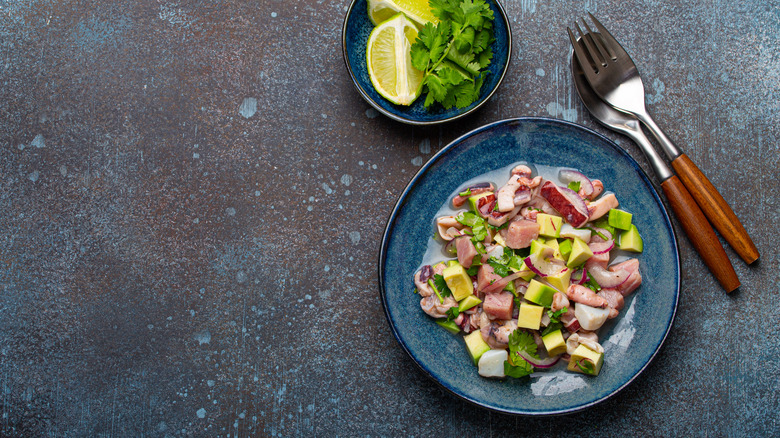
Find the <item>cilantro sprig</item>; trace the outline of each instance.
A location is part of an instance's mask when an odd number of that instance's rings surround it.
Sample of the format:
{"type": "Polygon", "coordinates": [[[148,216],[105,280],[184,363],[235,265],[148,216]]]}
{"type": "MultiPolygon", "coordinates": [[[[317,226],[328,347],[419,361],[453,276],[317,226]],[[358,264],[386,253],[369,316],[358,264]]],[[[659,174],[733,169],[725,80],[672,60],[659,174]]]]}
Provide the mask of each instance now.
{"type": "Polygon", "coordinates": [[[519,355],[518,352],[523,351],[532,357],[537,357],[537,346],[532,335],[525,331],[517,329],[509,335],[509,356],[508,360],[504,362],[504,373],[508,376],[518,378],[530,375],[534,370],[533,366],[519,355]]]}
{"type": "Polygon", "coordinates": [[[490,45],[494,40],[493,33],[493,11],[485,0],[428,0],[433,14],[440,20],[438,24],[426,23],[419,33],[411,48],[411,60],[414,67],[424,72],[424,90],[427,94],[424,103],[426,109],[438,101],[446,110],[453,107],[466,108],[479,98],[479,93],[493,55],[490,45]]]}

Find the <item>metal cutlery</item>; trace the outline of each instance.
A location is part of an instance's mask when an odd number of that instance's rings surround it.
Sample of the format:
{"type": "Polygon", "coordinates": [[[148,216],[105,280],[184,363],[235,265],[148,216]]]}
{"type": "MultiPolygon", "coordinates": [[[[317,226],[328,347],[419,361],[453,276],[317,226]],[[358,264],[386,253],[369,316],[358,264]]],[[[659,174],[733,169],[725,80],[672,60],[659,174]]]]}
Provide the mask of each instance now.
{"type": "MultiPolygon", "coordinates": [[[[635,64],[620,44],[594,16],[589,13],[591,19],[602,36],[598,39],[588,38],[583,39],[582,44],[578,43],[571,29],[567,29],[577,60],[583,68],[584,75],[594,92],[607,103],[616,109],[634,116],[646,126],[653,134],[670,160],[673,168],[709,220],[724,238],[747,264],[751,264],[759,258],[759,252],[745,229],[730,207],[714,186],[697,166],[668,139],[646,110],[643,84],[635,64]]],[[[583,32],[579,25],[574,23],[581,37],[588,33],[594,33],[588,24],[582,20],[587,32],[583,32]]]]}
{"type": "MultiPolygon", "coordinates": [[[[615,110],[598,97],[588,83],[584,75],[583,70],[573,52],[571,60],[571,68],[575,87],[584,105],[597,121],[609,128],[626,135],[637,143],[648,159],[652,168],[661,182],[661,187],[682,227],[695,248],[723,288],[729,293],[741,285],[733,267],[714,231],[701,210],[677,176],[672,172],[644,134],[636,117],[615,110]]],[[[583,39],[599,38],[599,34],[586,34],[583,39]]],[[[577,44],[584,44],[580,40],[577,44]]]]}

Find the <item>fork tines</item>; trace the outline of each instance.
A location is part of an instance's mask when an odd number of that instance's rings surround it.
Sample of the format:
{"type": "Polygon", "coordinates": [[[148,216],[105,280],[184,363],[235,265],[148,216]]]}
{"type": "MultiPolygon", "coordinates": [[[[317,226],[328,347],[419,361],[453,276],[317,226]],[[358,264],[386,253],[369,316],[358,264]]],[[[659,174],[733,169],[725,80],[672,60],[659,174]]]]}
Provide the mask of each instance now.
{"type": "Polygon", "coordinates": [[[588,12],[590,18],[599,32],[594,32],[585,20],[580,18],[587,32],[583,32],[576,20],[574,24],[579,35],[579,42],[570,28],[566,28],[577,59],[589,79],[603,69],[609,66],[609,61],[617,61],[616,51],[609,46],[614,45],[620,47],[619,43],[615,39],[609,32],[592,14],[588,12]],[[585,67],[590,65],[590,69],[585,67]]]}

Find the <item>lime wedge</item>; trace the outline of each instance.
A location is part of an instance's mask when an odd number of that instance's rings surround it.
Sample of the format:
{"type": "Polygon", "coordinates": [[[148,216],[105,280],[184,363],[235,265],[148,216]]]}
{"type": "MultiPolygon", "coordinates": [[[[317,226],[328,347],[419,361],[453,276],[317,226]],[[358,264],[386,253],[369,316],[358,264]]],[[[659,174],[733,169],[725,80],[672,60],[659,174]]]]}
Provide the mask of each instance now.
{"type": "Polygon", "coordinates": [[[375,26],[385,21],[398,13],[403,13],[420,27],[424,26],[426,22],[438,23],[438,20],[431,11],[428,0],[368,0],[368,15],[370,19],[375,26]]]}
{"type": "Polygon", "coordinates": [[[422,92],[423,72],[413,67],[410,54],[412,42],[416,39],[418,32],[413,22],[403,14],[399,13],[375,27],[369,37],[367,44],[367,67],[369,76],[376,91],[385,98],[395,104],[402,105],[410,105],[422,92]]]}

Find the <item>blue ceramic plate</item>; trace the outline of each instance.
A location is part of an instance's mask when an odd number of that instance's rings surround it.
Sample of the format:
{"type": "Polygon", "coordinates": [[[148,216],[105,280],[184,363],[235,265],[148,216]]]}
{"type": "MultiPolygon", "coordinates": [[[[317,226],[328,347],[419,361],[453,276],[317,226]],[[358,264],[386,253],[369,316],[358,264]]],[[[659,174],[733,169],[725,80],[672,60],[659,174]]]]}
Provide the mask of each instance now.
{"type": "Polygon", "coordinates": [[[493,58],[488,68],[489,73],[482,87],[480,97],[476,102],[463,109],[453,108],[446,110],[439,105],[426,109],[423,104],[425,96],[417,99],[411,106],[401,106],[393,104],[378,94],[371,83],[367,70],[366,59],[366,47],[369,36],[374,27],[368,16],[366,0],[353,0],[346,15],[342,32],[343,54],[347,69],[358,91],[365,100],[381,113],[397,121],[418,125],[429,125],[454,120],[471,113],[483,105],[494,93],[505,75],[511,56],[511,31],[506,15],[501,5],[496,0],[487,0],[494,13],[494,37],[496,41],[492,44],[493,58]]]}
{"type": "MultiPolygon", "coordinates": [[[[379,279],[383,306],[394,334],[402,346],[423,371],[456,396],[496,411],[527,415],[544,415],[568,413],[587,408],[617,393],[641,373],[659,350],[671,327],[675,315],[680,284],[678,250],[669,218],[657,193],[644,173],[629,155],[605,137],[578,125],[557,120],[538,118],[521,118],[496,122],[477,129],[452,142],[425,164],[405,189],[390,216],[383,238],[379,261],[379,279]],[[643,285],[629,297],[619,317],[608,322],[600,331],[600,343],[605,347],[605,363],[599,376],[591,377],[568,372],[562,362],[549,371],[541,371],[530,378],[521,379],[491,380],[479,376],[467,353],[462,335],[453,335],[438,326],[419,307],[420,296],[414,294],[413,275],[419,267],[434,233],[434,218],[437,212],[467,181],[491,170],[499,169],[518,162],[547,166],[577,168],[590,177],[602,180],[606,189],[615,192],[623,208],[634,213],[633,220],[644,238],[644,252],[639,255],[643,285]]],[[[500,185],[506,181],[493,181],[500,185]]]]}

